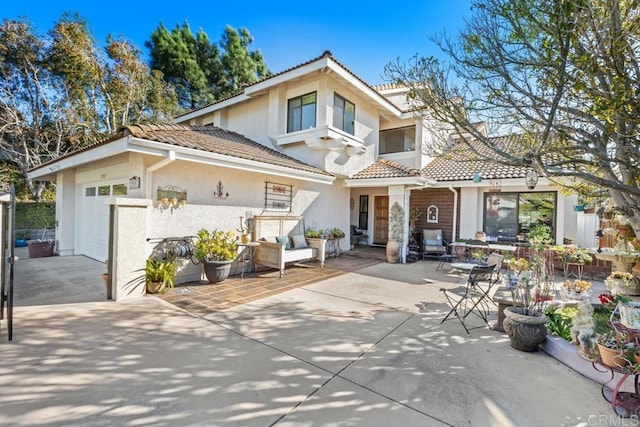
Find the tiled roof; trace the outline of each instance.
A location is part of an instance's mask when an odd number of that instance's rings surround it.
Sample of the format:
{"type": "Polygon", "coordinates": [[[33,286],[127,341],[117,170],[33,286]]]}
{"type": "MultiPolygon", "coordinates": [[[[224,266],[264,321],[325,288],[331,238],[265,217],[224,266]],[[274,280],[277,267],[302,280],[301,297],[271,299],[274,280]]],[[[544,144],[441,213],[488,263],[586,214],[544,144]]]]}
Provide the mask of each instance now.
{"type": "MultiPolygon", "coordinates": [[[[108,143],[127,136],[218,154],[236,158],[254,161],[327,176],[333,175],[249,139],[240,134],[213,126],[194,126],[171,124],[138,124],[122,127],[116,133],[101,141],[73,152],[47,163],[52,163],[74,155],[108,143]]],[[[39,166],[37,169],[47,164],[39,166]]]]}
{"type": "Polygon", "coordinates": [[[379,160],[360,171],[352,176],[351,179],[361,179],[384,178],[399,178],[420,176],[420,171],[418,170],[396,162],[384,159],[379,159],[379,160]]]}
{"type": "MultiPolygon", "coordinates": [[[[486,160],[478,157],[474,158],[473,154],[469,147],[463,143],[458,143],[452,147],[440,156],[435,158],[426,166],[421,171],[422,175],[428,179],[436,181],[461,181],[472,180],[474,175],[478,174],[484,179],[489,179],[524,178],[527,168],[520,166],[511,166],[499,163],[494,160],[486,160]]],[[[491,138],[491,143],[495,146],[507,147],[515,143],[519,135],[509,135],[500,137],[491,138]]],[[[497,158],[497,153],[489,153],[489,149],[476,144],[476,149],[490,157],[497,158]]]]}
{"type": "Polygon", "coordinates": [[[307,164],[249,139],[238,133],[226,130],[213,126],[193,126],[170,124],[158,125],[148,124],[126,126],[125,136],[129,132],[133,137],[165,143],[177,146],[188,148],[269,164],[330,176],[332,175],[320,169],[307,164]]]}

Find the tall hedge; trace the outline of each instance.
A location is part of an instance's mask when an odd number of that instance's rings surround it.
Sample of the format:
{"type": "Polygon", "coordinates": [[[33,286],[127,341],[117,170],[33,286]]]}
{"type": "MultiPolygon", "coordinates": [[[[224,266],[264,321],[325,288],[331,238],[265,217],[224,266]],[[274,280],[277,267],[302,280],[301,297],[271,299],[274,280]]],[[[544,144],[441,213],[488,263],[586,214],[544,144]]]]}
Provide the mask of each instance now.
{"type": "Polygon", "coordinates": [[[15,228],[18,229],[50,229],[54,228],[55,222],[55,203],[46,203],[26,202],[24,203],[16,203],[15,228]]]}

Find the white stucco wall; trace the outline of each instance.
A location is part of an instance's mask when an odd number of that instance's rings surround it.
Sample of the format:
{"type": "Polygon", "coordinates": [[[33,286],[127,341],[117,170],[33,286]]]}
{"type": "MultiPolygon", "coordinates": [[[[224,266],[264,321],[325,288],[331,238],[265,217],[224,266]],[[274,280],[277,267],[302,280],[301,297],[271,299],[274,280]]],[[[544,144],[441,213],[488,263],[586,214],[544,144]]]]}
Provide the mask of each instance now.
{"type": "MultiPolygon", "coordinates": [[[[483,194],[489,191],[489,186],[480,186],[476,187],[466,187],[461,189],[460,204],[460,238],[465,239],[473,238],[476,232],[483,229],[483,194]]],[[[572,207],[576,202],[577,196],[567,196],[560,193],[557,188],[542,184],[538,184],[534,191],[539,192],[555,192],[557,195],[557,204],[555,224],[556,238],[556,244],[562,244],[563,238],[567,237],[575,240],[577,225],[577,217],[575,212],[573,212],[572,207]]],[[[506,192],[525,192],[529,191],[525,185],[510,185],[502,188],[506,192]]]]}
{"type": "MultiPolygon", "coordinates": [[[[318,228],[339,227],[347,233],[349,228],[349,191],[339,182],[329,185],[314,183],[226,168],[214,168],[198,164],[177,161],[153,173],[153,208],[148,209],[148,237],[156,239],[170,237],[194,236],[200,228],[230,230],[236,231],[240,226],[240,216],[246,217],[248,211],[253,215],[287,215],[287,212],[264,211],[265,181],[293,185],[292,215],[300,215],[305,217],[305,226],[310,226],[314,220],[318,228]],[[158,209],[155,194],[157,186],[176,185],[188,191],[188,203],[176,211],[158,209]],[[214,198],[213,194],[217,181],[222,181],[225,192],[230,193],[227,199],[214,198]]],[[[200,279],[200,266],[187,265],[183,272],[176,279],[178,283],[200,279]]],[[[348,250],[348,238],[341,242],[342,250],[348,250]]],[[[155,244],[150,242],[147,249],[150,255],[155,244]]]]}

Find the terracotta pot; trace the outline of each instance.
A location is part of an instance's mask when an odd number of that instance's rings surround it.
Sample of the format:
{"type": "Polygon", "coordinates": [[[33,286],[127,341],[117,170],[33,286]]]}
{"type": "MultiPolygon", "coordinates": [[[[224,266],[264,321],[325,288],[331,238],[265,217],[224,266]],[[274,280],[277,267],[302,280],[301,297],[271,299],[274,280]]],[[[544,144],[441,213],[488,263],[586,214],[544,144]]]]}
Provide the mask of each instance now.
{"type": "Polygon", "coordinates": [[[538,316],[530,316],[522,314],[522,308],[518,307],[507,307],[504,309],[505,319],[503,323],[504,329],[510,339],[510,343],[512,347],[518,350],[529,352],[537,351],[539,346],[546,338],[547,333],[546,324],[546,316],[542,315],[538,316]]]}
{"type": "Polygon", "coordinates": [[[222,282],[229,276],[231,264],[233,260],[228,261],[203,261],[203,267],[205,275],[210,283],[218,283],[222,282]]]}
{"type": "Polygon", "coordinates": [[[600,357],[604,365],[614,368],[624,368],[629,366],[630,362],[622,357],[622,352],[618,349],[612,349],[598,343],[597,345],[600,353],[600,357]]]}
{"type": "Polygon", "coordinates": [[[386,252],[387,262],[392,263],[397,263],[398,261],[400,249],[400,241],[393,239],[387,240],[386,248],[386,252]]]}
{"type": "Polygon", "coordinates": [[[105,288],[108,288],[109,284],[109,279],[108,274],[104,273],[101,275],[104,282],[105,288]]]}

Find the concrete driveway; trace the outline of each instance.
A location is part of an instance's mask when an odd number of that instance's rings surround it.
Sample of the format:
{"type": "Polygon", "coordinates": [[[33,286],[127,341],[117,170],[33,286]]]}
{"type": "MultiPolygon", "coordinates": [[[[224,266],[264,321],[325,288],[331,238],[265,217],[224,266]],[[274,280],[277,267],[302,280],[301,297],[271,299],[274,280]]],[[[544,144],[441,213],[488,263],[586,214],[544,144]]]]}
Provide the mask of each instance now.
{"type": "Polygon", "coordinates": [[[183,426],[356,426],[462,426],[561,426],[624,425],[601,396],[600,386],[541,352],[531,354],[512,350],[505,335],[486,329],[475,329],[469,337],[457,322],[439,323],[446,310],[438,291],[442,284],[431,280],[427,262],[401,265],[381,264],[200,318],[152,296],[119,303],[103,301],[23,305],[15,309],[14,342],[7,343],[4,329],[0,341],[0,425],[183,426]]]}

